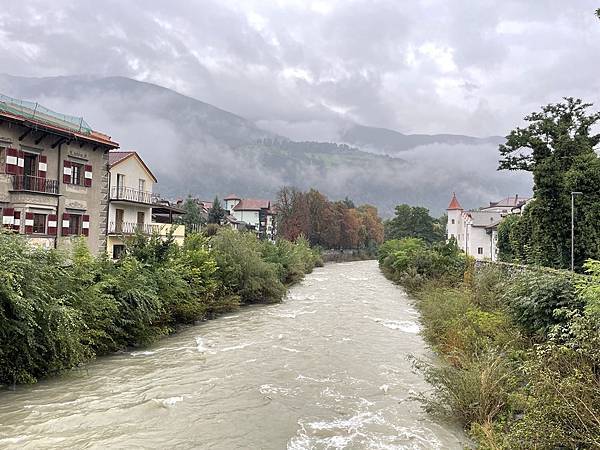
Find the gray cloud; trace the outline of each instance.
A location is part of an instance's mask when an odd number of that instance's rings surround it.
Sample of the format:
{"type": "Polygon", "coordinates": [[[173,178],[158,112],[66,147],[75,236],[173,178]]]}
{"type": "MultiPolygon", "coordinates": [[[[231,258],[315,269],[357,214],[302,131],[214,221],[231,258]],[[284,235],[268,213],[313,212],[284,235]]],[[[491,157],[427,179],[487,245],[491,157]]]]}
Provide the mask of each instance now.
{"type": "Polygon", "coordinates": [[[148,0],[120,1],[35,0],[26,2],[4,2],[0,11],[0,66],[5,73],[28,76],[47,76],[81,74],[120,75],[160,84],[257,121],[278,132],[292,130],[295,138],[311,139],[315,130],[321,137],[347,120],[409,132],[439,133],[446,132],[478,135],[505,134],[526,114],[566,95],[580,96],[597,104],[600,99],[600,24],[594,15],[598,3],[592,0],[502,1],[467,1],[423,0],[407,4],[396,0],[266,1],[207,0],[200,2],[148,0]]]}

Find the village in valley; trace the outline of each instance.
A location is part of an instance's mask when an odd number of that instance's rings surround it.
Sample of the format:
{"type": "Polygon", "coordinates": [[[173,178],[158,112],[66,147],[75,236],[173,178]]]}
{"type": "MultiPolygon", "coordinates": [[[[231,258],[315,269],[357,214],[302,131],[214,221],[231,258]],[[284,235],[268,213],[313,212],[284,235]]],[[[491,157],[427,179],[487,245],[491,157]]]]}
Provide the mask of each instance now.
{"type": "Polygon", "coordinates": [[[43,2],[6,5],[0,11],[0,62],[14,74],[0,73],[0,448],[362,449],[600,449],[600,124],[598,66],[600,9],[589,0],[540,6],[534,2],[415,2],[408,7],[395,1],[223,2],[94,2],[90,9],[70,0],[43,2]]]}
{"type": "MultiPolygon", "coordinates": [[[[82,118],[56,113],[37,104],[0,95],[0,211],[4,228],[26,236],[32,244],[45,248],[69,248],[72,237],[84,237],[90,250],[96,254],[105,251],[116,260],[125,250],[125,238],[136,234],[170,236],[178,243],[182,243],[186,233],[185,226],[181,221],[185,199],[170,200],[161,198],[153,189],[158,180],[137,151],[121,151],[117,142],[112,141],[110,136],[92,129],[82,118]]],[[[189,198],[197,207],[202,220],[191,231],[199,231],[200,223],[209,223],[209,211],[214,207],[223,210],[218,224],[242,231],[252,231],[262,238],[273,240],[275,236],[275,205],[269,200],[242,198],[233,193],[223,197],[223,206],[197,198],[189,198]]]]}

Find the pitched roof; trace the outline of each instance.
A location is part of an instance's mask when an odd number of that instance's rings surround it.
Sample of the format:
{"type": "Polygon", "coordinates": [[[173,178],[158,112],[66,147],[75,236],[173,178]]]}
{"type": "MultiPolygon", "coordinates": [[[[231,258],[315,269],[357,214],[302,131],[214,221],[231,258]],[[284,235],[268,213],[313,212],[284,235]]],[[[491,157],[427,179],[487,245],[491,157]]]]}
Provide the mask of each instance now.
{"type": "Polygon", "coordinates": [[[527,202],[531,198],[527,197],[521,197],[517,195],[511,197],[506,197],[496,202],[490,202],[490,207],[515,207],[520,206],[527,202]]]}
{"type": "Polygon", "coordinates": [[[137,152],[133,151],[109,151],[109,168],[113,168],[116,165],[122,162],[131,157],[136,157],[143,167],[153,179],[157,183],[157,179],[155,176],[142,159],[137,152]]]}
{"type": "Polygon", "coordinates": [[[224,199],[225,201],[230,200],[240,200],[241,198],[235,194],[228,194],[224,199]]]}
{"type": "Polygon", "coordinates": [[[233,209],[237,211],[246,210],[257,211],[263,209],[269,209],[271,204],[270,200],[254,199],[242,199],[233,209]]]}
{"type": "Polygon", "coordinates": [[[110,151],[109,154],[109,166],[111,167],[128,157],[132,155],[135,152],[127,151],[110,151]]]}
{"type": "Polygon", "coordinates": [[[73,117],[58,113],[48,109],[36,103],[16,99],[0,94],[0,118],[32,128],[64,137],[65,139],[92,142],[96,144],[102,144],[110,148],[118,148],[119,144],[113,141],[110,136],[92,129],[89,126],[81,117],[73,117]]]}
{"type": "Polygon", "coordinates": [[[447,209],[448,210],[463,210],[462,206],[461,206],[456,197],[455,191],[454,193],[453,191],[453,195],[450,203],[447,209]]]}
{"type": "Polygon", "coordinates": [[[487,211],[469,211],[465,213],[471,218],[471,222],[472,226],[477,227],[488,227],[493,224],[500,221],[502,217],[501,213],[497,212],[487,211]]]}

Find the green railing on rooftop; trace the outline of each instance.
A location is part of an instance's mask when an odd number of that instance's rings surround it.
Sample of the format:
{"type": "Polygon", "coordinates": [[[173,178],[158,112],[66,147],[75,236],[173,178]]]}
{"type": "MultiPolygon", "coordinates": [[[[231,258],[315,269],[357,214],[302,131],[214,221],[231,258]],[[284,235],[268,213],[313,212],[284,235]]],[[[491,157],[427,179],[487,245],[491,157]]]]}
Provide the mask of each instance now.
{"type": "Polygon", "coordinates": [[[22,117],[75,131],[80,133],[91,134],[92,130],[88,123],[82,117],[70,116],[56,112],[44,107],[38,103],[14,98],[0,94],[0,111],[4,111],[11,114],[17,115],[22,117]]]}

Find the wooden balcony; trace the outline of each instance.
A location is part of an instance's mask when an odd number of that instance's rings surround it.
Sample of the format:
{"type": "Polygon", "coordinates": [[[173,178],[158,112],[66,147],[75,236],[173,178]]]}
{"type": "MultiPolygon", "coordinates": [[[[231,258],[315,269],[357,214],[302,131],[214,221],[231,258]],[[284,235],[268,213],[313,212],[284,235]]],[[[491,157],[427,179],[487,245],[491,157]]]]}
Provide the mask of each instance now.
{"type": "Polygon", "coordinates": [[[156,197],[152,192],[144,191],[132,188],[121,186],[112,186],[110,194],[110,200],[115,201],[124,201],[137,203],[150,205],[153,204],[156,197]]]}
{"type": "Polygon", "coordinates": [[[12,190],[17,191],[24,191],[57,195],[59,192],[59,188],[58,181],[50,179],[25,175],[12,175],[12,190]]]}
{"type": "Polygon", "coordinates": [[[155,224],[142,224],[127,222],[110,222],[108,229],[108,234],[127,235],[132,235],[138,233],[146,235],[151,235],[155,233],[159,234],[163,225],[155,224]]]}

